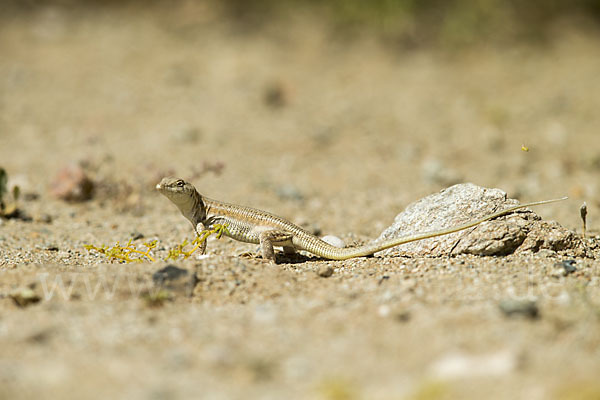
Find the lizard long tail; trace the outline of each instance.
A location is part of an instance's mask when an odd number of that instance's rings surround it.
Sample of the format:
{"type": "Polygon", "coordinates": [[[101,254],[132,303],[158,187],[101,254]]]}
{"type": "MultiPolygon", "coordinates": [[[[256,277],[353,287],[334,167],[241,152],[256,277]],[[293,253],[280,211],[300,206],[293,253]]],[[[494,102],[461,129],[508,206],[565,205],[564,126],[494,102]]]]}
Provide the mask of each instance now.
{"type": "Polygon", "coordinates": [[[309,245],[305,249],[321,257],[334,260],[341,260],[370,255],[386,249],[407,243],[457,232],[476,226],[484,222],[507,214],[520,209],[528,207],[552,203],[565,200],[568,198],[563,196],[563,198],[534,202],[519,205],[508,208],[469,222],[459,225],[435,231],[422,233],[386,240],[382,242],[373,243],[353,248],[337,248],[326,243],[320,240],[309,245]]]}

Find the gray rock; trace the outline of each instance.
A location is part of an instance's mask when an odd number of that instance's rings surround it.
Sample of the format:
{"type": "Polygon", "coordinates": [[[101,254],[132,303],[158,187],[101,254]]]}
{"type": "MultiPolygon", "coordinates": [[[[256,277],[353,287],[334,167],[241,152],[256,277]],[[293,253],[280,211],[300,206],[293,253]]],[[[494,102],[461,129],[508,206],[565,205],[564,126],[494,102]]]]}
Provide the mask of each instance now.
{"type": "MultiPolygon", "coordinates": [[[[379,252],[384,255],[433,256],[468,254],[487,256],[508,254],[527,251],[536,252],[542,249],[548,249],[554,251],[573,250],[581,252],[581,240],[572,232],[562,227],[554,221],[545,221],[527,208],[480,224],[476,227],[444,236],[409,243],[379,252]]],[[[505,191],[480,187],[471,183],[455,185],[410,204],[405,211],[396,216],[394,223],[379,236],[378,241],[441,229],[459,225],[520,203],[516,200],[508,199],[505,191]]]]}
{"type": "Polygon", "coordinates": [[[156,287],[170,291],[172,293],[187,296],[191,296],[198,281],[195,273],[192,273],[185,269],[180,268],[174,265],[167,265],[167,266],[155,272],[152,276],[153,281],[156,287]]]}
{"type": "Polygon", "coordinates": [[[155,272],[152,276],[154,283],[158,285],[162,285],[168,282],[176,281],[181,278],[186,276],[190,273],[185,269],[180,268],[174,265],[168,265],[163,268],[155,272]]]}

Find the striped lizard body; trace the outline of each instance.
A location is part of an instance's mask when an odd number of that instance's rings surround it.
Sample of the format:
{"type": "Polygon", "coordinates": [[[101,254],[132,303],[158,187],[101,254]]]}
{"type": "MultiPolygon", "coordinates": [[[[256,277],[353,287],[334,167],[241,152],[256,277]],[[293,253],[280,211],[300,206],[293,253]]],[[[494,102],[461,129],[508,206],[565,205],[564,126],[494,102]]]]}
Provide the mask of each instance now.
{"type": "Polygon", "coordinates": [[[370,255],[388,248],[411,242],[461,231],[522,208],[564,200],[565,198],[527,203],[511,207],[463,224],[444,229],[401,237],[351,248],[338,248],[313,235],[304,229],[276,215],[260,210],[210,199],[199,194],[193,185],[181,179],[166,177],[155,188],[174,203],[185,217],[190,221],[198,234],[219,224],[226,227],[223,234],[241,242],[260,244],[263,259],[275,262],[275,254],[273,246],[282,246],[285,253],[292,253],[298,250],[304,250],[323,258],[335,260],[341,260],[370,255]]]}

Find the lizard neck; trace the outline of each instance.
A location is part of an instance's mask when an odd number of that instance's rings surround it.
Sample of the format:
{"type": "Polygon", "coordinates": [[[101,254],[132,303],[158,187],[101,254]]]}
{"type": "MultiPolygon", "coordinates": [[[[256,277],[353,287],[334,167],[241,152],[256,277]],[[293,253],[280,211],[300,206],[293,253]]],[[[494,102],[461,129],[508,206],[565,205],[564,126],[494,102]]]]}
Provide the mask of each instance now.
{"type": "Polygon", "coordinates": [[[203,223],[206,218],[206,207],[203,199],[201,195],[196,191],[194,191],[193,195],[188,198],[185,202],[179,205],[179,208],[184,217],[186,217],[192,224],[195,228],[198,223],[203,223]]]}

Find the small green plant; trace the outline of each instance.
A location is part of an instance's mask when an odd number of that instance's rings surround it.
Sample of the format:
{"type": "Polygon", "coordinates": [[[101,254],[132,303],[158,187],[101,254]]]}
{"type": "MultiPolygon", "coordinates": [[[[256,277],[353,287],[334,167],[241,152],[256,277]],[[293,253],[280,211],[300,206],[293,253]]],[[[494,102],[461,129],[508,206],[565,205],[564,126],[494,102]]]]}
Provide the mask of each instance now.
{"type": "Polygon", "coordinates": [[[151,251],[158,245],[156,240],[144,243],[146,249],[145,251],[139,250],[133,242],[131,238],[125,246],[121,246],[119,241],[112,247],[104,246],[84,245],[84,248],[91,252],[91,251],[95,251],[107,257],[111,261],[116,260],[122,262],[144,262],[144,257],[153,262],[157,260],[151,255],[151,251]]]}
{"type": "Polygon", "coordinates": [[[183,259],[187,259],[197,250],[202,247],[204,250],[204,244],[209,237],[214,234],[218,240],[220,239],[223,233],[228,233],[227,227],[222,224],[215,224],[213,229],[207,230],[202,231],[192,242],[193,247],[188,251],[183,250],[188,244],[187,239],[182,243],[178,245],[174,248],[169,250],[168,256],[166,257],[165,261],[170,259],[175,260],[179,259],[179,257],[183,256],[183,259]]]}
{"type": "MultiPolygon", "coordinates": [[[[125,263],[136,262],[143,262],[147,259],[151,262],[155,262],[156,258],[152,255],[152,251],[157,247],[157,240],[144,243],[145,250],[138,249],[131,238],[126,245],[122,247],[118,241],[113,247],[89,245],[84,245],[84,248],[90,251],[95,251],[105,256],[111,261],[116,261],[125,263]]],[[[163,261],[172,260],[176,260],[180,258],[187,259],[200,248],[204,249],[206,240],[213,234],[219,239],[224,233],[228,233],[227,226],[222,224],[215,224],[213,228],[202,231],[190,244],[186,239],[180,244],[169,250],[167,256],[163,261]],[[192,245],[192,249],[184,250],[188,245],[192,245]]]]}
{"type": "Polygon", "coordinates": [[[0,167],[0,217],[10,218],[12,217],[16,217],[19,215],[19,211],[17,207],[17,202],[20,195],[20,190],[18,186],[14,186],[12,192],[8,196],[8,177],[6,171],[0,167]]]}
{"type": "Polygon", "coordinates": [[[1,202],[4,196],[7,191],[7,176],[6,171],[2,168],[0,168],[0,200],[1,202]]]}
{"type": "Polygon", "coordinates": [[[162,289],[154,293],[150,292],[143,293],[142,298],[148,307],[159,307],[163,306],[165,302],[173,300],[173,295],[168,291],[162,289]]]}

